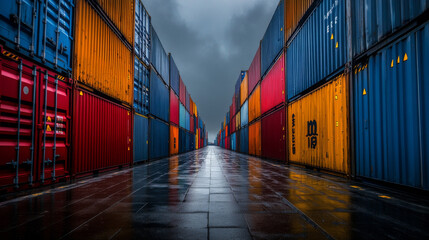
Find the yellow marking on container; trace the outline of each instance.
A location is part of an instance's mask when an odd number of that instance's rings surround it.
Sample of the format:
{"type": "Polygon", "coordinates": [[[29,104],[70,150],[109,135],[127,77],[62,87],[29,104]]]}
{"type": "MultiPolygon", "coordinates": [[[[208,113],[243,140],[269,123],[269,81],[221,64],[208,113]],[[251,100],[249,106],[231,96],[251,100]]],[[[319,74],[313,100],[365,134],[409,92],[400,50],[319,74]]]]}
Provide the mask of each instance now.
{"type": "Polygon", "coordinates": [[[391,64],[391,68],[393,68],[394,64],[394,60],[392,58],[391,64]]]}
{"type": "Polygon", "coordinates": [[[130,151],[130,147],[128,147],[128,151],[130,151]]]}
{"type": "Polygon", "coordinates": [[[52,131],[49,125],[47,125],[46,131],[52,131]]]}
{"type": "Polygon", "coordinates": [[[282,95],[284,95],[284,90],[282,90],[282,95]]]}
{"type": "Polygon", "coordinates": [[[392,198],[386,195],[379,195],[378,197],[386,199],[390,199],[392,198]]]}
{"type": "Polygon", "coordinates": [[[403,60],[404,62],[408,60],[408,57],[406,53],[405,54],[403,60]]]}
{"type": "Polygon", "coordinates": [[[339,43],[337,41],[336,43],[336,48],[340,47],[339,46],[339,43]]]}
{"type": "Polygon", "coordinates": [[[335,39],[334,38],[334,35],[332,33],[331,35],[331,40],[335,39]]]}
{"type": "Polygon", "coordinates": [[[338,100],[338,96],[336,94],[335,96],[335,100],[338,100]]]}
{"type": "Polygon", "coordinates": [[[400,56],[398,56],[397,61],[398,65],[400,62],[400,56]]]}
{"type": "Polygon", "coordinates": [[[148,140],[147,139],[146,144],[148,144],[148,140]]]}
{"type": "Polygon", "coordinates": [[[127,112],[128,116],[130,115],[130,112],[127,112]]]}
{"type": "Polygon", "coordinates": [[[350,187],[361,190],[362,188],[358,186],[352,185],[350,187]]]}
{"type": "Polygon", "coordinates": [[[336,122],[336,127],[340,126],[339,125],[339,122],[337,120],[336,122]]]}
{"type": "Polygon", "coordinates": [[[50,116],[48,116],[47,119],[48,122],[51,122],[52,121],[50,116]]]}
{"type": "Polygon", "coordinates": [[[281,31],[283,31],[283,27],[282,26],[281,31]]]}
{"type": "Polygon", "coordinates": [[[79,93],[80,96],[83,96],[83,92],[81,90],[79,93]]]}
{"type": "Polygon", "coordinates": [[[363,94],[361,95],[366,95],[367,93],[365,88],[364,87],[363,94]]]}

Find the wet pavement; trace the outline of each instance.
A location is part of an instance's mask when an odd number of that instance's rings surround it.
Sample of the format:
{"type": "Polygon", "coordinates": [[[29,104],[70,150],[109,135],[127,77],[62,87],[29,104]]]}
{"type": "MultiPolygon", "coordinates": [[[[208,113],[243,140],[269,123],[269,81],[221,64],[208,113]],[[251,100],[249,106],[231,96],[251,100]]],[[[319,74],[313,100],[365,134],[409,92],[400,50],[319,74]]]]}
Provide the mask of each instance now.
{"type": "Polygon", "coordinates": [[[407,194],[388,191],[349,181],[345,179],[247,156],[211,146],[204,149],[89,179],[0,203],[0,235],[2,239],[194,239],[384,239],[429,239],[429,206],[426,200],[407,194]]]}

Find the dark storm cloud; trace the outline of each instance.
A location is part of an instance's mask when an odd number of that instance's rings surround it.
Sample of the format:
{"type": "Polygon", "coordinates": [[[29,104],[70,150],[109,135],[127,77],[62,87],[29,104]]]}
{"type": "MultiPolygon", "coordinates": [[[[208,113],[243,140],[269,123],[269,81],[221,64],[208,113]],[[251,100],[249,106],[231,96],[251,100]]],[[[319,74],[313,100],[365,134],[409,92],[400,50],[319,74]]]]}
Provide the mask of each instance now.
{"type": "Polygon", "coordinates": [[[251,62],[271,17],[274,12],[278,0],[221,0],[217,1],[189,0],[142,0],[152,18],[152,22],[167,52],[171,52],[189,92],[196,103],[200,114],[205,122],[209,133],[209,141],[213,141],[218,131],[226,113],[231,105],[235,84],[240,71],[247,69],[251,62]]]}

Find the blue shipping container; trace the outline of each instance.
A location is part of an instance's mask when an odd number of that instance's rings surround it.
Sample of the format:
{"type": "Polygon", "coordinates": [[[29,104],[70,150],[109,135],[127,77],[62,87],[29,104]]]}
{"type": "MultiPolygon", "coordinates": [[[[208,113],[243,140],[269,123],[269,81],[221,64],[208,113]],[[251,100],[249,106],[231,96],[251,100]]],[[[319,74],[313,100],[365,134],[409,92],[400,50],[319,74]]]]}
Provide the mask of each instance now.
{"type": "Polygon", "coordinates": [[[180,128],[179,129],[179,153],[183,153],[186,152],[186,131],[184,129],[180,128]]]}
{"type": "Polygon", "coordinates": [[[248,154],[249,141],[248,140],[248,127],[247,127],[240,129],[240,152],[243,153],[248,154]]]}
{"type": "Polygon", "coordinates": [[[150,54],[151,63],[160,75],[163,81],[168,85],[169,77],[169,61],[168,56],[155,30],[151,24],[151,56],[150,54]]]}
{"type": "Polygon", "coordinates": [[[150,55],[150,17],[143,4],[141,0],[136,0],[135,5],[136,3],[135,20],[135,37],[134,50],[137,57],[141,60],[149,67],[150,55]]]}
{"type": "Polygon", "coordinates": [[[236,133],[233,133],[231,136],[231,149],[234,151],[236,151],[236,133]]]}
{"type": "Polygon", "coordinates": [[[401,40],[371,56],[367,63],[363,63],[354,68],[354,108],[356,152],[356,162],[357,174],[361,176],[424,189],[429,189],[429,97],[429,73],[428,69],[429,63],[429,24],[425,24],[423,28],[406,36],[401,40]]]}
{"type": "Polygon", "coordinates": [[[189,131],[190,131],[190,115],[185,109],[185,129],[189,131]]]}
{"type": "Polygon", "coordinates": [[[169,100],[169,90],[168,88],[162,81],[153,69],[150,72],[150,114],[151,114],[163,120],[168,122],[169,120],[169,109],[170,105],[169,100]]]}
{"type": "Polygon", "coordinates": [[[331,0],[323,0],[320,4],[309,17],[302,27],[300,31],[292,41],[286,52],[286,67],[288,99],[291,99],[303,92],[327,77],[346,63],[347,57],[347,39],[345,7],[345,1],[331,0]]]}
{"type": "Polygon", "coordinates": [[[277,56],[279,56],[282,51],[285,42],[284,41],[284,2],[285,1],[281,0],[278,5],[268,26],[261,42],[261,79],[265,74],[274,63],[277,56]]]}
{"type": "Polygon", "coordinates": [[[178,97],[180,94],[180,74],[178,69],[171,54],[169,54],[170,70],[170,86],[177,95],[178,97]]]}
{"type": "Polygon", "coordinates": [[[163,157],[167,157],[169,154],[169,125],[157,119],[152,119],[151,117],[150,122],[150,139],[149,143],[150,147],[150,159],[155,159],[163,157]]]}
{"type": "Polygon", "coordinates": [[[150,78],[149,71],[139,59],[135,56],[134,67],[134,103],[133,105],[136,112],[145,115],[149,114],[149,90],[150,78]]]}
{"type": "Polygon", "coordinates": [[[243,127],[247,125],[248,123],[248,102],[247,100],[243,103],[243,107],[242,105],[240,113],[241,123],[241,127],[243,127]]]}
{"type": "Polygon", "coordinates": [[[356,0],[352,2],[353,6],[352,6],[353,46],[354,55],[361,53],[393,33],[399,28],[418,16],[429,8],[429,0],[398,0],[394,1],[386,0],[356,0]]]}
{"type": "Polygon", "coordinates": [[[71,72],[72,32],[74,1],[70,0],[61,1],[61,5],[56,1],[50,0],[44,1],[28,0],[26,1],[2,1],[2,6],[0,9],[0,37],[4,40],[7,47],[21,53],[42,64],[59,71],[71,72]]]}
{"type": "Polygon", "coordinates": [[[148,123],[148,119],[145,117],[135,113],[134,118],[134,152],[134,163],[148,160],[148,130],[149,132],[148,123]]]}
{"type": "Polygon", "coordinates": [[[184,106],[182,105],[184,104],[178,103],[180,104],[179,111],[179,126],[182,128],[186,129],[186,111],[184,106]]]}

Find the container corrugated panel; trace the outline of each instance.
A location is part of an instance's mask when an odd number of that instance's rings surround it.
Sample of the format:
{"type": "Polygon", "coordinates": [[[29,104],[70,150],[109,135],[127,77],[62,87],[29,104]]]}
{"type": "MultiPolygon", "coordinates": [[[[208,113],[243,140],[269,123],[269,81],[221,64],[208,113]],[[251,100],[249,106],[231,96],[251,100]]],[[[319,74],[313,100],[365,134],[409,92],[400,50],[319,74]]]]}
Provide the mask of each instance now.
{"type": "Polygon", "coordinates": [[[278,60],[275,64],[270,70],[261,83],[261,114],[263,114],[282,103],[285,102],[285,88],[284,57],[284,53],[278,60]]]}
{"type": "Polygon", "coordinates": [[[256,122],[250,125],[249,126],[249,153],[250,155],[261,156],[262,151],[261,146],[261,123],[260,121],[256,121],[256,122]]]}
{"type": "Polygon", "coordinates": [[[249,98],[249,122],[250,122],[257,118],[261,115],[261,95],[260,86],[259,83],[249,98]]]}
{"type": "Polygon", "coordinates": [[[180,95],[180,74],[176,64],[171,54],[169,54],[170,70],[170,86],[174,91],[177,95],[180,95]]]}
{"type": "Polygon", "coordinates": [[[397,42],[379,51],[369,58],[368,62],[354,67],[354,97],[353,102],[354,106],[356,160],[356,175],[419,188],[429,189],[429,110],[429,87],[427,83],[429,76],[428,68],[429,64],[429,24],[425,24],[423,28],[409,34],[397,42]]]}
{"type": "Polygon", "coordinates": [[[156,73],[155,71],[151,71],[150,74],[150,114],[151,114],[165,121],[169,121],[169,89],[159,77],[156,73]]]}
{"type": "Polygon", "coordinates": [[[284,10],[285,16],[285,25],[284,23],[285,29],[285,41],[287,41],[298,25],[298,24],[311,5],[314,1],[315,0],[285,0],[284,10]]]}
{"type": "Polygon", "coordinates": [[[240,143],[239,148],[241,153],[243,153],[248,154],[249,148],[249,135],[248,127],[245,127],[240,130],[240,143]]]}
{"type": "Polygon", "coordinates": [[[151,56],[150,54],[151,63],[159,74],[164,82],[168,85],[169,77],[169,59],[167,54],[155,30],[151,24],[151,56]]]}
{"type": "Polygon", "coordinates": [[[281,52],[283,48],[285,42],[284,41],[284,1],[280,0],[280,1],[267,28],[265,33],[261,42],[261,76],[262,78],[274,62],[276,58],[281,52]]]}
{"type": "Polygon", "coordinates": [[[361,53],[393,33],[402,26],[421,14],[429,8],[429,0],[399,0],[393,1],[381,0],[357,0],[352,2],[352,6],[353,46],[354,55],[361,53]]]}
{"type": "Polygon", "coordinates": [[[240,110],[241,105],[240,101],[241,99],[240,95],[241,85],[241,73],[236,83],[235,88],[235,98],[236,112],[237,114],[240,110]]]}
{"type": "Polygon", "coordinates": [[[107,169],[132,163],[132,118],[131,109],[126,108],[83,90],[75,90],[74,94],[73,117],[73,151],[72,173],[75,175],[83,174],[97,170],[107,169]]]}
{"type": "Polygon", "coordinates": [[[185,129],[186,127],[186,111],[183,105],[180,102],[179,111],[179,125],[180,127],[185,129]]]}
{"type": "Polygon", "coordinates": [[[259,46],[257,51],[248,70],[248,93],[250,94],[256,86],[261,78],[261,63],[260,46],[259,46]]]}
{"type": "Polygon", "coordinates": [[[188,130],[192,133],[194,133],[194,118],[191,114],[190,117],[190,130],[188,130]]]}
{"type": "Polygon", "coordinates": [[[186,109],[189,113],[190,109],[190,95],[187,91],[186,94],[186,103],[185,107],[186,105],[186,109]]]}
{"type": "Polygon", "coordinates": [[[239,111],[236,115],[236,130],[240,129],[241,124],[241,120],[240,113],[239,111]]]}
{"type": "Polygon", "coordinates": [[[73,37],[72,36],[73,15],[74,1],[69,0],[63,1],[59,5],[57,1],[37,1],[32,0],[28,1],[4,1],[0,12],[0,36],[5,42],[8,48],[13,49],[44,65],[48,65],[51,68],[61,72],[64,71],[68,72],[71,71],[71,54],[73,37]]]}
{"type": "Polygon", "coordinates": [[[235,115],[232,119],[230,126],[231,124],[231,132],[235,132],[236,130],[236,117],[235,115]]]}
{"type": "Polygon", "coordinates": [[[184,129],[180,128],[179,129],[179,153],[183,153],[186,152],[186,131],[184,129]]]}
{"type": "Polygon", "coordinates": [[[133,45],[134,35],[134,0],[95,0],[112,21],[114,24],[120,31],[131,45],[133,45]]]}
{"type": "Polygon", "coordinates": [[[236,100],[235,94],[235,92],[232,98],[232,109],[231,114],[234,115],[236,114],[236,106],[235,101],[236,103],[235,98],[236,100]]]}
{"type": "Polygon", "coordinates": [[[77,1],[75,14],[76,18],[73,60],[73,75],[76,80],[85,84],[114,98],[132,105],[133,103],[133,66],[134,60],[133,53],[128,49],[108,26],[89,5],[86,1],[77,1]]]}
{"type": "Polygon", "coordinates": [[[150,129],[149,138],[149,151],[150,159],[155,159],[163,157],[167,157],[169,154],[169,125],[157,119],[155,119],[151,118],[150,121],[149,125],[150,129]]]}
{"type": "MultiPolygon", "coordinates": [[[[71,131],[71,126],[69,116],[71,116],[71,98],[72,92],[69,80],[59,77],[57,86],[55,82],[58,75],[39,66],[33,62],[22,60],[22,65],[16,62],[0,56],[0,151],[2,156],[0,160],[0,188],[13,186],[16,179],[15,186],[29,183],[31,176],[33,183],[41,181],[52,182],[53,175],[58,179],[63,177],[69,173],[70,155],[69,150],[71,131]],[[53,159],[56,155],[55,170],[51,164],[43,164],[43,160],[53,159]],[[56,133],[56,152],[54,152],[54,137],[56,133]],[[11,162],[20,163],[13,167],[11,162]],[[46,140],[45,145],[43,137],[46,133],[46,140]],[[58,103],[55,107],[55,95],[58,103]],[[33,169],[31,172],[31,162],[33,162],[33,169]],[[55,108],[58,111],[55,117],[55,108]],[[19,98],[19,92],[21,96],[21,102],[19,98]]],[[[2,53],[5,49],[0,49],[2,53]]]]}
{"type": "Polygon", "coordinates": [[[185,110],[185,129],[189,131],[190,131],[190,116],[189,112],[186,111],[186,108],[185,110]]]}
{"type": "Polygon", "coordinates": [[[143,4],[141,0],[136,0],[135,22],[134,31],[134,49],[136,56],[144,62],[148,67],[150,64],[150,29],[151,21],[150,17],[143,4]]]}
{"type": "Polygon", "coordinates": [[[231,150],[235,151],[237,150],[236,145],[236,135],[234,132],[231,136],[231,150]]]}
{"type": "Polygon", "coordinates": [[[261,137],[262,157],[272,159],[285,161],[286,157],[286,150],[285,152],[286,144],[286,133],[285,126],[286,128],[285,117],[286,119],[285,111],[284,107],[261,119],[261,137]]]}
{"type": "Polygon", "coordinates": [[[323,0],[318,7],[314,10],[290,44],[286,51],[287,84],[288,98],[289,100],[316,84],[341,67],[346,63],[347,57],[347,34],[345,8],[346,1],[330,0],[323,0]]]}
{"type": "Polygon", "coordinates": [[[170,122],[175,124],[179,126],[180,122],[179,121],[179,100],[172,89],[170,89],[170,122]]]}
{"type": "Polygon", "coordinates": [[[190,146],[191,144],[190,139],[190,135],[189,133],[185,131],[185,151],[188,152],[192,149],[191,148],[190,146]]]}
{"type": "Polygon", "coordinates": [[[247,72],[244,72],[244,74],[245,74],[240,86],[240,99],[241,106],[247,100],[248,94],[248,76],[247,72]]]}
{"type": "Polygon", "coordinates": [[[149,122],[147,117],[138,114],[134,114],[134,146],[133,150],[134,156],[134,163],[148,160],[148,143],[149,131],[148,122],[149,122]]]}
{"type": "Polygon", "coordinates": [[[139,59],[135,56],[134,63],[134,103],[133,105],[136,112],[140,114],[147,115],[149,112],[149,98],[150,72],[139,59]]]}
{"type": "Polygon", "coordinates": [[[247,125],[248,123],[248,101],[246,101],[241,108],[240,114],[241,122],[241,126],[243,127],[247,125]]]}
{"type": "Polygon", "coordinates": [[[288,105],[288,111],[289,161],[307,166],[328,170],[345,174],[350,174],[349,151],[349,126],[348,95],[349,90],[348,85],[348,78],[342,75],[307,95],[288,105]]]}
{"type": "Polygon", "coordinates": [[[184,106],[186,103],[186,87],[183,82],[183,81],[180,77],[179,75],[180,88],[180,92],[179,97],[180,101],[184,106]]]}
{"type": "Polygon", "coordinates": [[[175,126],[171,125],[170,126],[170,148],[169,150],[170,156],[173,155],[175,155],[179,153],[179,128],[175,126]]]}

